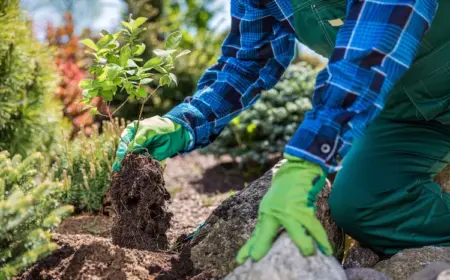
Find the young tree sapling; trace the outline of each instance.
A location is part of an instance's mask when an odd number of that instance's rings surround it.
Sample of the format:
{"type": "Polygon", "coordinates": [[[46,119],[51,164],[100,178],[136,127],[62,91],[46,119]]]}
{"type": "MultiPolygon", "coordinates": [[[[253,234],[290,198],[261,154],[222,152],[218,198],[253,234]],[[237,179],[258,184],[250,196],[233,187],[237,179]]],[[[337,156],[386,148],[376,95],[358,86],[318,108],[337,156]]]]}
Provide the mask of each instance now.
{"type": "MultiPolygon", "coordinates": [[[[111,34],[106,31],[102,31],[102,38],[96,42],[88,39],[80,41],[92,50],[88,52],[92,55],[94,63],[89,70],[93,78],[80,81],[80,87],[84,89],[83,93],[84,103],[89,104],[92,99],[99,96],[103,98],[108,107],[107,116],[114,126],[113,116],[127,102],[134,99],[143,100],[134,130],[138,131],[144,105],[152,95],[162,87],[166,87],[177,83],[177,78],[172,72],[176,60],[191,51],[178,49],[182,36],[181,32],[176,31],[167,36],[164,49],[156,49],[152,52],[156,55],[144,63],[140,57],[147,48],[139,36],[146,28],[140,27],[146,22],[148,18],[140,17],[134,20],[130,17],[129,22],[122,21],[123,28],[116,33],[111,34]],[[113,111],[109,107],[115,95],[120,92],[125,92],[128,96],[124,103],[113,111]]],[[[168,242],[165,234],[169,227],[172,214],[167,211],[167,202],[171,198],[164,186],[163,170],[159,163],[148,154],[136,154],[129,151],[123,159],[120,172],[113,173],[110,191],[112,203],[117,214],[112,227],[112,237],[113,243],[125,247],[149,250],[163,250],[167,248],[168,242]]],[[[97,109],[86,105],[92,114],[100,114],[97,109]]],[[[116,133],[120,136],[120,130],[115,126],[116,133]]]]}

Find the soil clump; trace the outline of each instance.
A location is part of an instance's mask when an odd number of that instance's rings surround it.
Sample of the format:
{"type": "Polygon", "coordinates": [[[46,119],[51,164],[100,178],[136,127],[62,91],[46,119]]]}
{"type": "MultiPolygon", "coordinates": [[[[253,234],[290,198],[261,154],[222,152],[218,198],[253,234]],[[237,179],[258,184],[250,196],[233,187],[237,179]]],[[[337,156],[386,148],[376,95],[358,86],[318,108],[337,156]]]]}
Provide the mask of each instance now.
{"type": "Polygon", "coordinates": [[[170,226],[170,222],[173,214],[169,212],[168,207],[170,200],[170,194],[166,189],[163,174],[163,169],[161,165],[147,154],[138,155],[134,154],[128,154],[122,162],[121,171],[113,174],[112,184],[110,190],[111,200],[115,213],[111,233],[112,243],[122,247],[142,250],[155,251],[167,250],[169,244],[166,233],[170,226]]]}

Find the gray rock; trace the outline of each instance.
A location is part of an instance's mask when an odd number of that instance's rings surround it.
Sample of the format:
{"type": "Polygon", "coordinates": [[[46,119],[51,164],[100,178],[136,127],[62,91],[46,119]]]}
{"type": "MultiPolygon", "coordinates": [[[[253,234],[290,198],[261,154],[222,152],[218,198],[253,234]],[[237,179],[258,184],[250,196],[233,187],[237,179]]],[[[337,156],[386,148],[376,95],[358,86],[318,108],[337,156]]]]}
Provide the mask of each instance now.
{"type": "Polygon", "coordinates": [[[408,280],[436,280],[441,274],[443,272],[450,269],[450,263],[446,262],[438,261],[439,262],[434,262],[428,265],[423,269],[413,274],[408,280]]]}
{"type": "Polygon", "coordinates": [[[238,267],[230,274],[224,280],[296,280],[300,279],[305,280],[315,280],[319,279],[336,280],[347,280],[344,270],[334,257],[324,255],[317,249],[315,255],[308,257],[304,257],[290,238],[287,233],[282,233],[267,255],[258,262],[253,262],[250,260],[238,267]]]}
{"type": "Polygon", "coordinates": [[[393,280],[385,274],[383,273],[370,268],[350,268],[345,270],[346,275],[348,280],[393,280]]]}
{"type": "Polygon", "coordinates": [[[344,264],[343,263],[344,268],[357,268],[361,267],[370,268],[374,267],[378,262],[379,260],[379,256],[369,248],[358,246],[356,246],[349,249],[347,258],[345,259],[344,264]]]}
{"type": "Polygon", "coordinates": [[[450,269],[448,269],[444,271],[439,274],[436,280],[450,280],[450,269]]]}
{"type": "MultiPolygon", "coordinates": [[[[251,235],[256,223],[258,210],[260,201],[267,191],[270,186],[273,173],[281,166],[282,162],[280,162],[267,172],[260,178],[252,183],[247,187],[233,196],[227,199],[213,211],[209,218],[205,221],[205,225],[201,228],[190,242],[186,245],[184,250],[191,250],[188,254],[192,262],[195,269],[212,271],[215,277],[223,277],[233,270],[236,266],[235,257],[239,249],[244,245],[246,241],[251,235]]],[[[337,252],[341,253],[343,246],[344,234],[331,219],[327,200],[331,190],[330,182],[327,183],[319,197],[317,205],[317,216],[324,226],[332,244],[337,252]]]]}
{"type": "Polygon", "coordinates": [[[401,251],[389,259],[379,262],[374,268],[379,271],[383,272],[389,276],[394,280],[404,280],[409,279],[412,275],[433,262],[442,261],[450,262],[450,247],[438,247],[429,246],[421,248],[409,249],[401,251]]]}

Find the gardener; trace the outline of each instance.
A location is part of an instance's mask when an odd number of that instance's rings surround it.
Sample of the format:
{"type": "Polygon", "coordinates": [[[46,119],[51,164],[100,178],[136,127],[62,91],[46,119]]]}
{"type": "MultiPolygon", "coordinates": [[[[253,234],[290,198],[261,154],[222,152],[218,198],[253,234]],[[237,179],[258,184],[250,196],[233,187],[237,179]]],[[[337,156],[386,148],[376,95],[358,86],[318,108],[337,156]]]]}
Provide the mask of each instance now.
{"type": "Polygon", "coordinates": [[[207,70],[199,82],[197,92],[164,116],[145,119],[135,132],[135,123],[128,126],[122,136],[127,142],[136,134],[135,140],[128,145],[121,143],[114,168],[118,170],[125,151],[145,147],[156,159],[160,160],[206,146],[216,138],[227,123],[256,102],[262,90],[273,88],[293,58],[297,39],[317,52],[329,58],[328,66],[318,74],[314,91],[313,107],[285,148],[284,155],[287,161],[274,176],[271,188],[260,203],[258,223],[252,237],[239,252],[237,261],[242,262],[249,257],[257,261],[268,252],[279,228],[283,226],[304,255],[314,254],[314,241],[324,253],[332,253],[325,231],[314,215],[314,202],[327,174],[338,171],[329,202],[333,219],[350,235],[378,252],[391,254],[405,248],[429,245],[450,246],[450,195],[443,193],[433,179],[450,161],[450,25],[447,19],[450,12],[450,1],[442,1],[437,9],[437,0],[351,0],[346,3],[342,0],[231,0],[232,27],[230,33],[223,44],[222,53],[217,64],[207,70]]]}

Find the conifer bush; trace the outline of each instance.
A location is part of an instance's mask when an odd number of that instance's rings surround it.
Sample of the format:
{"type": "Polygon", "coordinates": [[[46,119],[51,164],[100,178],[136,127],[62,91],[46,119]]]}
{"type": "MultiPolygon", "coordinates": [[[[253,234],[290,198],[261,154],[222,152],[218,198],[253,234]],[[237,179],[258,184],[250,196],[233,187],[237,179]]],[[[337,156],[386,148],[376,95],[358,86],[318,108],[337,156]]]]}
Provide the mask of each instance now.
{"type": "Polygon", "coordinates": [[[0,156],[0,279],[9,279],[54,250],[56,246],[51,240],[50,230],[58,225],[63,217],[72,211],[71,206],[61,206],[57,199],[58,195],[62,190],[62,186],[47,179],[41,169],[44,161],[43,156],[39,153],[34,153],[23,159],[19,154],[11,157],[7,151],[1,151],[0,156]]]}
{"type": "Polygon", "coordinates": [[[46,151],[54,140],[54,135],[62,116],[60,109],[54,99],[55,90],[56,72],[52,65],[52,56],[50,50],[33,39],[31,25],[19,9],[17,0],[10,0],[0,4],[0,130],[0,150],[7,150],[12,154],[20,153],[26,155],[35,151],[46,151]]]}
{"type": "Polygon", "coordinates": [[[254,166],[255,165],[263,166],[268,163],[275,157],[280,157],[285,145],[292,136],[302,121],[306,112],[312,108],[311,100],[313,91],[314,83],[317,71],[309,64],[305,62],[300,62],[290,66],[280,80],[273,89],[263,92],[259,101],[253,106],[241,114],[236,118],[224,129],[219,137],[207,148],[202,151],[218,155],[229,154],[235,158],[239,157],[242,165],[254,166]]]}
{"type": "MultiPolygon", "coordinates": [[[[118,138],[111,123],[105,121],[102,126],[102,133],[99,133],[98,126],[92,126],[88,137],[82,130],[72,141],[63,141],[55,147],[57,156],[51,170],[51,178],[62,183],[64,187],[64,191],[60,197],[60,201],[74,206],[77,212],[85,211],[90,212],[97,212],[102,207],[102,203],[106,192],[111,182],[111,167],[114,159],[118,138]]],[[[116,127],[123,131],[126,123],[122,120],[121,124],[116,120],[116,127]]]]}

